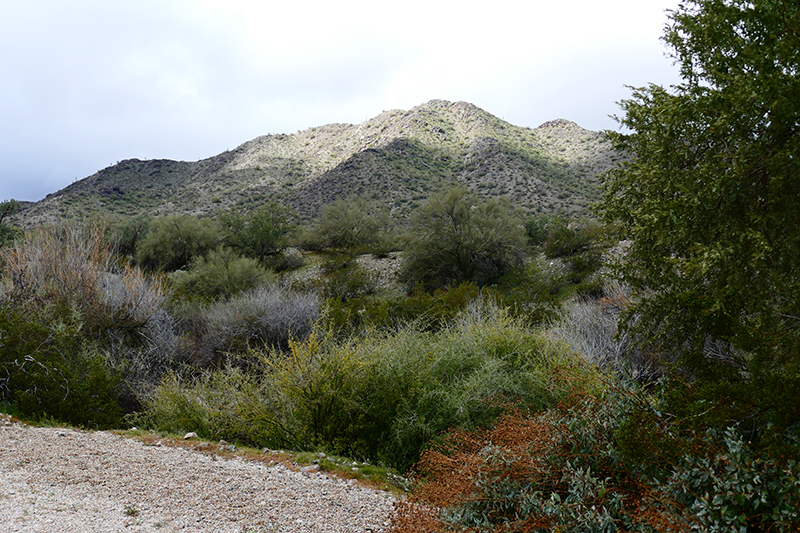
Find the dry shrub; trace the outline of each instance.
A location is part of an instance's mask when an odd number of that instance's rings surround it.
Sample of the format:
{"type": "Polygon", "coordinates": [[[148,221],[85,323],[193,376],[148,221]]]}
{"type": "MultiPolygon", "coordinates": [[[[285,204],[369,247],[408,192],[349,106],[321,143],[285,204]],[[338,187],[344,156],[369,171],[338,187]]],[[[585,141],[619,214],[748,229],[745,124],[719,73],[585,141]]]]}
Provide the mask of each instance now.
{"type": "Polygon", "coordinates": [[[172,319],[163,307],[166,297],[166,290],[161,278],[148,278],[138,269],[118,262],[103,225],[64,224],[36,229],[12,247],[0,251],[4,269],[2,281],[4,306],[49,329],[42,348],[66,330],[76,347],[68,349],[60,348],[66,361],[78,357],[85,350],[104,359],[104,365],[113,373],[122,377],[116,393],[125,408],[136,408],[137,397],[157,382],[173,354],[175,345],[172,319]]]}
{"type": "Polygon", "coordinates": [[[555,408],[535,414],[515,410],[502,417],[492,429],[450,432],[442,443],[425,452],[414,470],[415,488],[409,499],[397,505],[390,533],[418,533],[440,531],[538,532],[545,531],[689,531],[680,514],[682,507],[639,480],[636,474],[619,462],[613,451],[613,434],[622,412],[617,404],[581,394],[555,408]]]}
{"type": "Polygon", "coordinates": [[[194,364],[203,367],[218,363],[224,358],[225,354],[245,352],[249,349],[276,346],[284,349],[288,348],[289,339],[295,338],[302,339],[308,335],[320,314],[320,298],[312,292],[297,291],[278,283],[261,286],[224,301],[218,302],[202,308],[190,310],[183,319],[186,332],[184,342],[185,358],[194,364]]]}
{"type": "Polygon", "coordinates": [[[20,309],[43,319],[59,320],[65,314],[72,314],[92,336],[113,338],[139,336],[142,341],[146,339],[145,329],[151,317],[160,312],[166,296],[164,286],[160,279],[147,279],[139,269],[116,263],[112,247],[107,241],[104,226],[82,226],[65,224],[38,229],[31,233],[26,240],[0,252],[5,267],[4,278],[5,297],[20,309]]]}
{"type": "MultiPolygon", "coordinates": [[[[632,307],[632,297],[628,288],[615,281],[605,281],[603,289],[603,296],[599,298],[579,298],[565,304],[559,318],[548,330],[550,337],[567,345],[578,354],[600,367],[641,383],[652,383],[665,374],[664,361],[673,359],[668,355],[652,349],[638,339],[628,330],[620,328],[621,316],[632,307]]],[[[636,321],[635,315],[631,320],[636,321]]]]}

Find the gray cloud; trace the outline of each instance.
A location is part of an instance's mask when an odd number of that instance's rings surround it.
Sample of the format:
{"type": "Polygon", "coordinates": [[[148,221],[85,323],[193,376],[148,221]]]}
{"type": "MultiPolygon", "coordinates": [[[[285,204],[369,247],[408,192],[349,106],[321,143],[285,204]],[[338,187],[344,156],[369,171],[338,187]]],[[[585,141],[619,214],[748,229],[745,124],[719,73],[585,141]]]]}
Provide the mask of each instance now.
{"type": "Polygon", "coordinates": [[[628,95],[623,84],[673,83],[675,72],[657,39],[666,20],[660,0],[615,0],[603,3],[612,12],[605,31],[595,34],[590,21],[581,19],[581,5],[588,17],[598,17],[597,2],[564,2],[564,9],[538,1],[525,8],[510,0],[499,0],[495,9],[480,11],[450,8],[444,3],[413,0],[401,6],[377,7],[372,3],[350,0],[342,4],[298,2],[283,6],[238,0],[104,2],[99,0],[21,2],[16,0],[0,1],[0,198],[38,199],[119,160],[132,157],[193,160],[208,157],[262,134],[294,131],[332,122],[360,122],[386,109],[411,107],[432,99],[467,100],[515,124],[534,127],[547,120],[565,117],[593,130],[615,126],[606,116],[617,111],[616,101],[628,95]]]}

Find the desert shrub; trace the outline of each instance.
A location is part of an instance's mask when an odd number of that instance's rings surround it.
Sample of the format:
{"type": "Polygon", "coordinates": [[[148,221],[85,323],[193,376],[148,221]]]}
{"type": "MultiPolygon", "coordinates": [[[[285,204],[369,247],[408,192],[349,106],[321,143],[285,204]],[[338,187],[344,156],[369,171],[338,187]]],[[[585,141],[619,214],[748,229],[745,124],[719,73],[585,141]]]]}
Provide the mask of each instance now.
{"type": "Polygon", "coordinates": [[[326,324],[334,330],[349,333],[356,333],[366,329],[373,329],[394,331],[413,324],[415,328],[428,331],[438,331],[448,324],[474,300],[480,295],[490,293],[485,289],[479,289],[475,283],[467,282],[456,286],[429,292],[421,285],[417,287],[407,296],[384,298],[357,297],[346,300],[336,299],[327,301],[325,316],[326,324]]]}
{"type": "Polygon", "coordinates": [[[181,288],[184,293],[196,298],[212,301],[220,299],[226,299],[259,286],[276,281],[275,273],[260,265],[257,260],[249,257],[242,257],[231,249],[222,247],[203,256],[198,256],[193,259],[188,270],[175,272],[172,276],[173,281],[181,288]]]}
{"type": "MultiPolygon", "coordinates": [[[[86,359],[86,364],[98,371],[104,364],[109,376],[115,375],[120,378],[115,386],[118,399],[125,408],[135,408],[137,395],[156,382],[172,355],[174,348],[173,322],[162,306],[166,297],[164,286],[159,279],[149,279],[138,269],[119,264],[115,259],[102,227],[66,225],[38,229],[11,248],[3,250],[3,312],[14,312],[26,317],[26,323],[41,325],[48,334],[40,333],[41,349],[58,359],[67,362],[86,359]],[[58,343],[62,331],[70,331],[72,343],[64,345],[58,343]]],[[[60,388],[64,384],[75,391],[81,387],[78,383],[61,384],[53,382],[52,387],[60,388]]],[[[37,366],[25,365],[25,371],[33,371],[37,366]]],[[[80,374],[66,374],[82,381],[80,374]]],[[[80,368],[77,363],[70,368],[80,368]]]]}
{"type": "Polygon", "coordinates": [[[265,267],[279,273],[297,269],[305,265],[306,261],[301,251],[295,248],[284,248],[281,252],[268,256],[262,263],[265,267]]]}
{"type": "Polygon", "coordinates": [[[23,236],[23,232],[17,227],[8,223],[8,219],[18,212],[22,206],[15,200],[10,200],[5,200],[0,202],[0,247],[10,245],[17,239],[23,236]]]}
{"type": "Polygon", "coordinates": [[[405,263],[400,277],[411,286],[421,282],[429,288],[441,287],[471,280],[481,285],[493,282],[506,272],[521,266],[526,243],[522,221],[514,207],[508,201],[482,198],[462,187],[455,187],[431,196],[426,203],[413,213],[406,251],[405,263]]]}
{"type": "Polygon", "coordinates": [[[388,210],[386,206],[378,203],[369,201],[362,197],[350,197],[345,199],[340,199],[325,206],[321,213],[319,223],[307,232],[303,240],[304,248],[319,250],[329,248],[350,251],[354,253],[363,253],[371,251],[373,247],[377,250],[383,250],[385,246],[383,237],[388,228],[388,210]]]}
{"type": "Polygon", "coordinates": [[[156,219],[151,222],[147,233],[138,245],[135,258],[142,267],[152,270],[165,272],[174,271],[188,266],[192,259],[197,256],[202,256],[217,248],[220,241],[219,230],[213,221],[194,217],[189,215],[172,215],[156,219]]]}
{"type": "Polygon", "coordinates": [[[527,330],[497,307],[485,302],[473,304],[446,329],[434,333],[408,328],[393,333],[379,332],[343,340],[320,327],[304,340],[289,341],[289,353],[277,350],[251,350],[248,369],[225,367],[198,381],[180,385],[175,381],[163,383],[148,405],[151,421],[178,427],[172,416],[197,416],[205,409],[231,421],[216,421],[214,427],[239,427],[237,436],[259,445],[311,449],[318,447],[404,469],[414,463],[427,443],[451,427],[488,426],[511,402],[535,410],[551,406],[571,392],[581,378],[589,389],[596,378],[591,370],[555,352],[544,338],[527,330]],[[228,402],[236,393],[210,392],[204,388],[220,382],[226,387],[247,379],[259,399],[252,404],[263,406],[245,426],[238,425],[242,408],[228,402]],[[182,414],[171,414],[170,405],[179,405],[182,414]],[[561,379],[562,372],[568,372],[571,379],[561,379]]]}
{"type": "Polygon", "coordinates": [[[310,284],[323,297],[344,301],[376,293],[377,288],[378,274],[359,265],[355,256],[348,254],[329,254],[321,265],[321,275],[310,284]]]}
{"type": "Polygon", "coordinates": [[[257,446],[271,445],[277,447],[285,444],[282,429],[275,425],[274,405],[268,401],[271,395],[270,383],[259,375],[234,366],[226,366],[220,369],[192,375],[182,375],[171,372],[164,377],[155,394],[147,397],[145,401],[145,410],[131,417],[131,421],[143,427],[149,426],[174,433],[196,432],[199,436],[210,439],[222,438],[257,446]]]}
{"type": "Polygon", "coordinates": [[[143,215],[113,222],[110,226],[109,238],[113,244],[114,251],[118,254],[124,257],[134,257],[140,244],[147,234],[151,220],[149,216],[143,215]]]}
{"type": "Polygon", "coordinates": [[[656,352],[640,339],[636,338],[629,330],[620,330],[618,326],[621,314],[631,305],[632,297],[629,289],[614,281],[606,281],[603,286],[603,296],[598,298],[584,297],[576,297],[565,303],[547,329],[549,335],[570,348],[592,363],[625,379],[631,379],[641,384],[654,383],[664,376],[670,360],[670,355],[662,352],[656,352]]]}
{"type": "Polygon", "coordinates": [[[658,411],[658,401],[639,390],[611,385],[604,396],[579,395],[555,407],[536,414],[515,411],[503,416],[493,428],[474,431],[454,430],[436,446],[426,451],[415,468],[415,487],[411,499],[399,507],[390,531],[394,533],[429,531],[559,531],[579,533],[587,531],[673,532],[712,531],[793,531],[800,523],[797,504],[800,497],[800,468],[795,460],[777,460],[759,453],[744,442],[737,430],[729,429],[721,435],[684,433],[658,411]],[[634,411],[650,411],[663,431],[659,437],[665,445],[657,458],[644,451],[640,461],[631,461],[619,450],[619,441],[627,439],[632,448],[653,436],[648,429],[620,432],[634,411]]]}
{"type": "Polygon", "coordinates": [[[0,403],[5,403],[17,414],[30,419],[53,418],[80,426],[95,428],[119,427],[123,410],[118,399],[121,377],[107,361],[106,354],[95,345],[81,338],[76,326],[62,323],[50,327],[32,318],[21,314],[9,306],[1,306],[0,312],[0,403]]]}
{"type": "Polygon", "coordinates": [[[185,358],[201,366],[221,362],[225,353],[244,352],[251,348],[275,345],[286,349],[290,338],[303,338],[308,335],[320,312],[320,299],[313,293],[294,290],[279,284],[271,284],[258,287],[230,299],[203,306],[191,306],[186,308],[181,319],[183,325],[185,358]]]}

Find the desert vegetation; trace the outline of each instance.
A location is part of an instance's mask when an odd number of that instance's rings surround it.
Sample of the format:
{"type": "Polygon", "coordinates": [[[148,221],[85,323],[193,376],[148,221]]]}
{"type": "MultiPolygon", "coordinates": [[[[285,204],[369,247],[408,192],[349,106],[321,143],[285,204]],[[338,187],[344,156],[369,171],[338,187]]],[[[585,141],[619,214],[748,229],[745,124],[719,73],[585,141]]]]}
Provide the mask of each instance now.
{"type": "MultiPolygon", "coordinates": [[[[6,222],[18,207],[13,201],[0,204],[2,284],[0,288],[0,405],[8,412],[31,419],[59,420],[89,428],[136,426],[166,433],[194,432],[203,437],[268,448],[330,453],[372,463],[406,476],[408,493],[393,518],[392,532],[478,531],[581,532],[797,531],[800,526],[800,443],[798,231],[798,117],[797,82],[800,11],[787,3],[689,0],[672,13],[665,37],[682,69],[684,82],[670,91],[654,86],[638,89],[622,105],[627,133],[608,134],[618,150],[632,155],[603,176],[604,194],[594,217],[582,212],[529,210],[439,178],[445,173],[482,171],[439,152],[437,176],[425,176],[422,163],[410,171],[420,191],[406,224],[391,216],[393,200],[363,194],[328,203],[312,223],[279,202],[253,201],[216,217],[188,215],[45,225],[24,232],[6,222]]],[[[424,138],[455,136],[456,128],[432,111],[418,110],[424,138]]],[[[506,166],[511,143],[520,151],[530,134],[518,131],[504,146],[472,137],[506,166]]],[[[395,142],[392,150],[422,153],[422,144],[395,142]]],[[[473,116],[472,132],[482,131],[481,116],[473,116]]],[[[549,164],[528,154],[526,165],[549,164]]]]}

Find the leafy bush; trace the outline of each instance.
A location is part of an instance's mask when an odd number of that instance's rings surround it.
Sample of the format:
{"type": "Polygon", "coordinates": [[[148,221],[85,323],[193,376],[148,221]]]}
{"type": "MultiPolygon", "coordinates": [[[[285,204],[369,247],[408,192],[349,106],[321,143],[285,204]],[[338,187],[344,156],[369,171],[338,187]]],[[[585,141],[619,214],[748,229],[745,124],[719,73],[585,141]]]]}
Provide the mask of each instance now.
{"type": "Polygon", "coordinates": [[[426,451],[415,469],[415,488],[410,500],[400,505],[391,529],[392,533],[440,531],[557,531],[580,533],[587,531],[672,532],[709,531],[794,531],[800,524],[800,467],[795,460],[779,461],[758,453],[745,444],[735,430],[729,429],[720,440],[716,435],[673,435],[669,421],[653,409],[653,400],[639,391],[610,387],[605,397],[579,396],[535,415],[519,411],[503,416],[493,428],[477,431],[454,430],[435,447],[426,451]],[[634,430],[626,437],[619,432],[634,410],[649,410],[666,430],[662,437],[669,440],[669,461],[652,463],[654,458],[646,454],[641,462],[629,462],[618,452],[617,439],[621,437],[639,440],[648,436],[634,430]]]}
{"type": "Polygon", "coordinates": [[[191,296],[209,301],[220,299],[226,299],[264,284],[275,282],[276,278],[274,273],[260,265],[258,261],[249,257],[241,257],[232,250],[227,248],[218,248],[207,255],[195,257],[192,261],[188,271],[179,271],[173,274],[172,278],[183,291],[191,296]]]}
{"type": "Polygon", "coordinates": [[[212,221],[198,218],[187,215],[172,215],[153,220],[146,235],[139,245],[136,252],[136,261],[143,267],[151,270],[167,272],[187,267],[194,257],[202,256],[217,248],[220,241],[219,230],[212,221]]]}
{"type": "Polygon", "coordinates": [[[800,527],[800,463],[796,458],[786,461],[777,461],[770,457],[759,456],[734,428],[726,428],[721,439],[712,435],[712,440],[722,445],[707,456],[687,456],[673,472],[666,484],[672,497],[684,506],[686,519],[694,530],[717,532],[786,531],[797,531],[800,527]]]}

